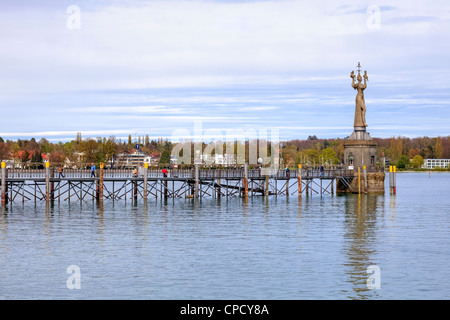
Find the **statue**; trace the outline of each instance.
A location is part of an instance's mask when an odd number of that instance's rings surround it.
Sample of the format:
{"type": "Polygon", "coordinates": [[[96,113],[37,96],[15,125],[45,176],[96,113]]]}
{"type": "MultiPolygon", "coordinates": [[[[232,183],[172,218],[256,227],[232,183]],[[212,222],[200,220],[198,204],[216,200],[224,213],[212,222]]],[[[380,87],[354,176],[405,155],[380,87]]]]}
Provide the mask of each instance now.
{"type": "Polygon", "coordinates": [[[357,92],[356,98],[355,100],[356,104],[354,124],[354,127],[366,127],[368,126],[365,120],[366,107],[365,106],[364,94],[363,92],[367,87],[368,76],[367,75],[367,71],[364,71],[363,77],[361,77],[360,72],[360,63],[358,63],[358,75],[356,76],[352,70],[350,77],[352,78],[352,86],[357,92]],[[358,82],[355,85],[355,77],[358,82]],[[362,84],[362,80],[364,77],[364,84],[362,84]]]}

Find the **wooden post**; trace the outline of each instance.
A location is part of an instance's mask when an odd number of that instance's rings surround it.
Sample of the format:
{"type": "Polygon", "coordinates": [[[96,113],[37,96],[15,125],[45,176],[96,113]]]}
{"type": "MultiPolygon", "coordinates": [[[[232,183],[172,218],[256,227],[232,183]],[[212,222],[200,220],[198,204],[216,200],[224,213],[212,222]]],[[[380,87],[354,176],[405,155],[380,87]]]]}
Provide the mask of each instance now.
{"type": "Polygon", "coordinates": [[[144,200],[147,200],[148,186],[147,187],[148,181],[148,163],[144,163],[144,184],[143,189],[144,195],[144,200]]]}
{"type": "Polygon", "coordinates": [[[7,202],[7,185],[6,181],[7,175],[6,168],[6,164],[5,162],[1,162],[1,204],[2,206],[6,204],[7,202]]]}
{"type": "Polygon", "coordinates": [[[100,167],[99,184],[99,190],[98,197],[99,201],[103,201],[103,196],[104,174],[104,163],[100,163],[100,167]]]}
{"type": "Polygon", "coordinates": [[[269,173],[267,170],[265,180],[265,195],[268,196],[269,194],[269,173]]]}
{"type": "Polygon", "coordinates": [[[197,198],[199,197],[199,169],[198,165],[195,165],[195,178],[194,193],[194,197],[197,198]]]}
{"type": "MultiPolygon", "coordinates": [[[[54,183],[52,180],[50,183],[50,200],[53,201],[54,201],[55,197],[54,199],[54,183]]],[[[50,178],[54,179],[54,169],[53,166],[50,170],[50,178]]]]}
{"type": "Polygon", "coordinates": [[[290,171],[288,171],[287,174],[286,189],[286,195],[288,198],[289,194],[289,185],[290,175],[290,171]]]}
{"type": "Polygon", "coordinates": [[[244,196],[247,197],[248,195],[248,165],[249,164],[245,163],[244,168],[244,178],[243,182],[244,186],[244,196]]]}
{"type": "Polygon", "coordinates": [[[358,194],[361,194],[361,171],[359,166],[358,169],[358,194]]]}
{"type": "Polygon", "coordinates": [[[363,167],[364,181],[365,190],[364,191],[366,194],[368,191],[368,186],[367,175],[366,166],[364,165],[363,167]]]}
{"type": "Polygon", "coordinates": [[[50,175],[50,163],[48,162],[45,163],[46,169],[45,167],[45,172],[46,194],[46,201],[49,201],[50,199],[50,185],[49,181],[50,175]]]}
{"type": "Polygon", "coordinates": [[[396,194],[396,166],[393,166],[393,194],[396,194]]]}
{"type": "Polygon", "coordinates": [[[298,166],[298,197],[301,198],[302,196],[302,178],[301,171],[302,166],[300,163],[298,166]]]}
{"type": "Polygon", "coordinates": [[[138,188],[137,189],[138,184],[136,180],[133,180],[132,183],[133,188],[132,192],[132,196],[133,200],[135,200],[136,202],[137,198],[138,188]]]}
{"type": "Polygon", "coordinates": [[[393,183],[392,172],[392,166],[389,166],[389,188],[391,194],[392,192],[393,183]]]}
{"type": "Polygon", "coordinates": [[[166,180],[165,179],[163,184],[164,186],[164,199],[167,199],[168,197],[168,181],[166,180]]]}
{"type": "Polygon", "coordinates": [[[221,189],[220,185],[221,181],[220,179],[221,175],[221,170],[217,170],[218,176],[218,178],[217,182],[219,186],[218,186],[217,190],[218,198],[222,197],[221,196],[221,189]]]}

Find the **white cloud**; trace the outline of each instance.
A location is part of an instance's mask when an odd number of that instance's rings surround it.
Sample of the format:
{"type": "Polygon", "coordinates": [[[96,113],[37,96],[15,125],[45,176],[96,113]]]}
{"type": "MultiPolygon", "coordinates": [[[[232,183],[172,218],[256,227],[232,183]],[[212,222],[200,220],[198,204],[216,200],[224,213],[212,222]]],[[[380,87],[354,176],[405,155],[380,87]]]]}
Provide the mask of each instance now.
{"type": "MultiPolygon", "coordinates": [[[[354,98],[349,82],[349,74],[359,60],[369,72],[369,88],[367,92],[368,113],[372,118],[385,111],[385,105],[396,107],[391,112],[416,109],[420,113],[421,104],[445,110],[449,80],[450,6],[447,1],[397,1],[390,7],[381,5],[381,29],[373,31],[367,28],[367,6],[355,0],[349,0],[344,4],[329,0],[318,2],[296,1],[185,1],[104,1],[97,5],[87,1],[78,1],[81,11],[81,30],[69,30],[66,26],[67,14],[64,5],[55,3],[39,8],[26,9],[22,6],[14,10],[15,2],[9,2],[7,10],[0,10],[0,61],[2,68],[0,75],[0,106],[9,116],[17,112],[37,118],[5,124],[1,131],[26,134],[25,127],[35,124],[29,131],[61,133],[60,128],[79,125],[87,129],[101,125],[105,129],[123,125],[124,118],[141,127],[145,121],[155,120],[158,126],[171,128],[173,124],[200,119],[240,126],[244,122],[266,124],[281,122],[290,124],[295,121],[306,123],[316,120],[317,112],[348,108],[351,115],[354,98]],[[64,118],[59,128],[57,120],[35,111],[50,102],[47,111],[51,116],[72,110],[70,123],[64,118]],[[212,91],[184,94],[181,89],[197,89],[212,91]],[[285,92],[272,92],[266,88],[284,88],[285,92]],[[128,118],[121,117],[121,111],[128,112],[128,118]],[[103,112],[108,114],[108,123],[104,121],[103,112]],[[144,93],[133,90],[151,90],[144,93]],[[225,94],[219,90],[229,88],[225,94]]],[[[333,122],[341,120],[333,117],[339,112],[329,111],[332,116],[323,125],[325,130],[334,130],[333,122]]],[[[404,116],[414,118],[417,113],[404,116]]]]}

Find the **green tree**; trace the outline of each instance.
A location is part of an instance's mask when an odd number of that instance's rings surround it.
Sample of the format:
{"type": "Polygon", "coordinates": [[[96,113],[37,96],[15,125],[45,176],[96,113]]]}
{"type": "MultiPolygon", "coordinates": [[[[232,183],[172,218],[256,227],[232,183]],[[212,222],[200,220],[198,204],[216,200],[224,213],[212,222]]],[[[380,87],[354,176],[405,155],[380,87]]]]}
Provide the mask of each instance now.
{"type": "Polygon", "coordinates": [[[170,154],[168,150],[164,150],[161,155],[159,163],[163,165],[167,165],[170,164],[170,154]]]}
{"type": "Polygon", "coordinates": [[[336,155],[336,152],[331,148],[327,148],[323,150],[321,154],[321,160],[323,163],[334,164],[340,164],[340,161],[336,155]]]}
{"type": "Polygon", "coordinates": [[[424,159],[419,155],[416,155],[411,161],[411,163],[410,163],[413,168],[417,169],[421,167],[424,163],[424,159]]]}
{"type": "Polygon", "coordinates": [[[309,148],[311,149],[306,149],[302,151],[301,156],[302,159],[305,164],[313,165],[317,165],[320,163],[320,159],[321,159],[319,150],[318,150],[314,148],[309,148]]]}
{"type": "Polygon", "coordinates": [[[401,155],[398,159],[396,163],[397,168],[402,169],[408,168],[410,163],[410,161],[409,157],[405,155],[401,155]]]}

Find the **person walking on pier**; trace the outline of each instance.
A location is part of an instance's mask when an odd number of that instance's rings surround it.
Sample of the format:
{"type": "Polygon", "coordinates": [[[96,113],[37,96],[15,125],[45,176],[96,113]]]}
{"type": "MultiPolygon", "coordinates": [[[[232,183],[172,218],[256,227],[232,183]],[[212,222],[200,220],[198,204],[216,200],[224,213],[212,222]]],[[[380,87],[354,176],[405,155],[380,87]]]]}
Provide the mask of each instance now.
{"type": "Polygon", "coordinates": [[[96,168],[94,164],[95,163],[91,163],[91,177],[95,177],[96,176],[95,173],[96,168]]]}
{"type": "Polygon", "coordinates": [[[168,171],[165,167],[162,171],[164,177],[167,177],[168,171]]]}
{"type": "Polygon", "coordinates": [[[58,169],[59,177],[60,178],[64,178],[63,171],[63,167],[61,166],[60,165],[58,169]]]}
{"type": "Polygon", "coordinates": [[[288,166],[287,165],[285,169],[286,175],[286,177],[290,177],[290,170],[288,166]]]}

